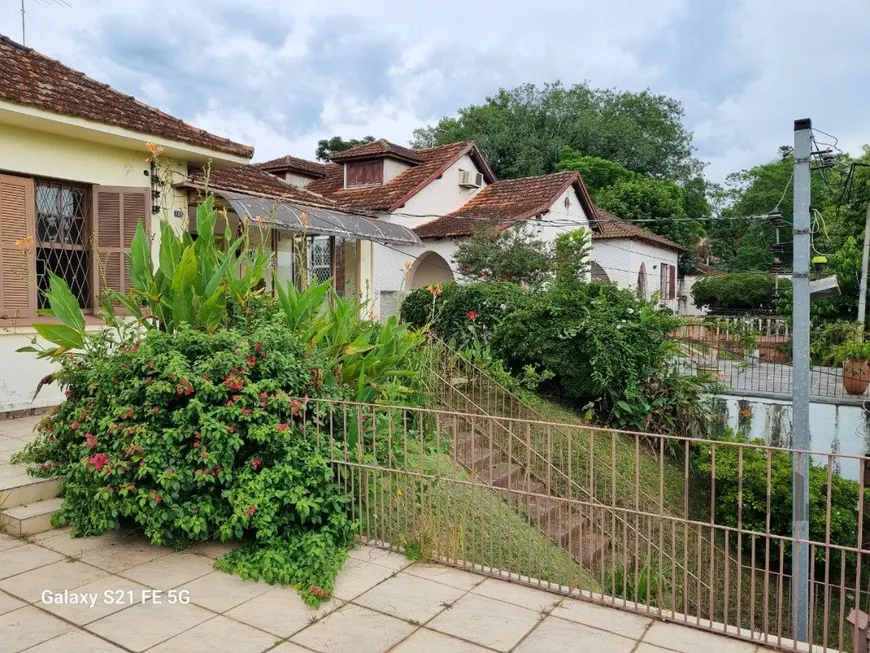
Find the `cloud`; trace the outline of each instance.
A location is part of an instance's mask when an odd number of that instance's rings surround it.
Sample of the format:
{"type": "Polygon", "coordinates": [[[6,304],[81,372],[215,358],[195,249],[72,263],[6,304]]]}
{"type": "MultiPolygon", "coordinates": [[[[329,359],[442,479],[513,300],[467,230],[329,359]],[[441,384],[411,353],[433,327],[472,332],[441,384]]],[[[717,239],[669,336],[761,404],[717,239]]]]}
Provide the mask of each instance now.
{"type": "MultiPolygon", "coordinates": [[[[353,138],[368,134],[405,143],[413,130],[496,92],[498,88],[560,80],[567,84],[588,80],[594,86],[639,90],[647,87],[682,101],[687,126],[694,131],[698,155],[709,163],[708,176],[719,181],[729,172],[773,158],[778,145],[791,141],[791,120],[810,115],[818,126],[841,137],[843,145],[854,152],[868,138],[864,119],[870,58],[865,57],[865,27],[870,21],[870,7],[859,0],[764,2],[699,3],[688,0],[615,0],[610,2],[539,0],[532,5],[518,0],[444,0],[434,3],[297,0],[293,2],[212,0],[208,3],[134,0],[111,3],[77,0],[68,8],[52,3],[30,3],[27,15],[30,45],[128,93],[212,131],[256,146],[258,160],[289,153],[311,158],[318,139],[338,134],[353,138]]],[[[19,15],[0,16],[0,32],[19,37],[19,15]]]]}

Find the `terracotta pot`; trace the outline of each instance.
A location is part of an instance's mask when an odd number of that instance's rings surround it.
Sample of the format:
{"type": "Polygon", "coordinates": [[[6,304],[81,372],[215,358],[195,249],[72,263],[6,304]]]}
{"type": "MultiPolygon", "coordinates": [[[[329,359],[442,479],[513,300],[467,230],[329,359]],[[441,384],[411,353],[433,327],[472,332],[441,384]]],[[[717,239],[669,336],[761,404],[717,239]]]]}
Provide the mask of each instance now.
{"type": "Polygon", "coordinates": [[[845,391],[851,395],[860,395],[864,394],[870,385],[870,363],[866,360],[845,360],[843,363],[843,383],[845,391]]]}

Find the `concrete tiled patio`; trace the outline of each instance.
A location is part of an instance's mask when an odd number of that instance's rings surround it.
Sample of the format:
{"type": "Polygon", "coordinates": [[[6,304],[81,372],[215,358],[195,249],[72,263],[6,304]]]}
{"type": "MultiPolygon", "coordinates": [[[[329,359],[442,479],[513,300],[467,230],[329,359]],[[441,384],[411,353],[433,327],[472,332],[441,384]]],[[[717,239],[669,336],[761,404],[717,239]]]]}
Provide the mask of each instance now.
{"type": "MultiPolygon", "coordinates": [[[[23,538],[0,534],[0,652],[65,652],[70,651],[245,652],[432,652],[469,653],[487,651],[593,651],[597,653],[652,653],[710,651],[726,653],[754,653],[765,650],[748,643],[448,567],[411,562],[401,555],[368,546],[354,549],[335,583],[334,598],[316,610],[307,607],[293,589],[246,581],[213,569],[213,561],[228,549],[227,544],[205,543],[183,552],[152,546],[140,536],[113,532],[96,538],[71,538],[67,530],[52,530],[23,538]],[[93,604],[73,604],[71,595],[93,596],[93,604]],[[46,592],[66,598],[62,603],[49,602],[46,592]],[[158,600],[148,591],[162,590],[158,600]]],[[[0,422],[0,493],[32,482],[7,458],[29,439],[34,419],[0,422]]]]}

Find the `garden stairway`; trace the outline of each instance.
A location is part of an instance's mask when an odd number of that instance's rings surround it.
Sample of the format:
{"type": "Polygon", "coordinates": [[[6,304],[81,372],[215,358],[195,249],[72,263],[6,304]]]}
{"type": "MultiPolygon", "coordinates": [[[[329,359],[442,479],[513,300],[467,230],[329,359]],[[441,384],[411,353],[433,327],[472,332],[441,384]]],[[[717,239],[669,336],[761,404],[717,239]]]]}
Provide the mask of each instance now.
{"type": "Polygon", "coordinates": [[[587,569],[598,568],[610,546],[610,538],[595,529],[593,521],[559,498],[551,496],[545,483],[533,477],[528,467],[518,462],[512,462],[507,454],[494,444],[488,434],[482,433],[460,415],[453,424],[453,430],[460,433],[453,441],[453,454],[457,461],[477,476],[480,481],[505,497],[508,502],[514,505],[552,541],[565,549],[587,569]]]}
{"type": "Polygon", "coordinates": [[[19,419],[0,420],[0,530],[19,537],[37,534],[52,529],[51,517],[59,508],[62,501],[58,496],[62,482],[60,478],[37,478],[27,475],[27,465],[10,463],[11,456],[22,449],[33,436],[32,431],[38,419],[30,418],[19,419]]]}

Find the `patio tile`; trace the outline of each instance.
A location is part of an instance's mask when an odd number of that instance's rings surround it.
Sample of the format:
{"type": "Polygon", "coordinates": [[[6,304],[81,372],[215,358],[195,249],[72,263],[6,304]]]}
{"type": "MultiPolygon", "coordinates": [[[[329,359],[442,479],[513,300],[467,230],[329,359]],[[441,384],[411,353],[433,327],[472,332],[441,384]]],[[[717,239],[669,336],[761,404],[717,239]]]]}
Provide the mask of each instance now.
{"type": "Polygon", "coordinates": [[[457,638],[424,628],[423,627],[393,649],[390,653],[416,653],[420,652],[431,653],[484,653],[488,650],[457,638]]]}
{"type": "Polygon", "coordinates": [[[537,612],[474,594],[468,594],[458,601],[450,610],[446,610],[433,619],[427,626],[432,629],[462,638],[475,643],[502,651],[509,651],[530,630],[539,622],[540,616],[537,612]]]}
{"type": "Polygon", "coordinates": [[[21,546],[28,543],[27,540],[15,537],[6,533],[0,533],[0,552],[16,547],[21,546]]]}
{"type": "Polygon", "coordinates": [[[80,586],[94,581],[107,575],[107,572],[74,560],[66,559],[46,566],[37,568],[0,581],[0,589],[31,603],[40,602],[43,591],[49,590],[52,594],[68,590],[74,590],[80,586]]]}
{"type": "Polygon", "coordinates": [[[653,621],[649,618],[614,608],[598,605],[573,599],[566,599],[552,611],[552,616],[583,624],[635,639],[641,639],[646,630],[653,621]]]}
{"type": "Polygon", "coordinates": [[[743,642],[710,632],[671,623],[655,622],[649,629],[643,638],[643,642],[686,653],[692,653],[703,650],[715,651],[719,653],[754,653],[758,645],[747,642],[743,642]]]}
{"type": "Polygon", "coordinates": [[[40,644],[34,648],[28,649],[27,653],[65,653],[76,652],[99,653],[109,653],[122,652],[122,649],[91,634],[81,630],[74,630],[40,644]]]}
{"type": "Polygon", "coordinates": [[[292,637],[292,641],[322,653],[343,653],[350,650],[356,653],[382,653],[411,633],[416,628],[404,621],[357,606],[347,605],[292,637]]]}
{"type": "Polygon", "coordinates": [[[270,651],[270,653],[310,653],[312,649],[304,648],[303,647],[288,641],[283,643],[270,651]]]}
{"type": "Polygon", "coordinates": [[[595,653],[631,653],[637,645],[637,641],[614,634],[550,616],[546,618],[516,649],[516,653],[537,653],[541,651],[566,651],[570,650],[581,651],[595,651],[595,653]]]}
{"type": "Polygon", "coordinates": [[[232,541],[227,542],[213,541],[197,543],[185,551],[188,553],[204,556],[214,560],[221,557],[230,551],[241,546],[240,542],[232,541]]]}
{"type": "Polygon", "coordinates": [[[82,553],[80,559],[84,562],[113,573],[121,573],[130,568],[143,565],[173,553],[171,549],[151,545],[145,538],[135,537],[123,537],[107,546],[82,553]]]}
{"type": "Polygon", "coordinates": [[[221,571],[214,571],[189,583],[182,585],[180,589],[189,590],[191,602],[216,612],[222,613],[272,589],[273,587],[264,582],[257,582],[250,580],[244,580],[237,576],[221,571]]]}
{"type": "Polygon", "coordinates": [[[9,595],[4,592],[0,591],[0,615],[1,615],[24,606],[26,604],[18,599],[9,595]]]}
{"type": "Polygon", "coordinates": [[[85,629],[133,651],[143,651],[200,624],[215,616],[212,612],[191,604],[158,604],[146,603],[127,608],[87,625],[85,629]]]}
{"type": "Polygon", "coordinates": [[[467,591],[478,585],[485,580],[484,577],[473,573],[457,569],[439,565],[423,563],[416,563],[404,569],[403,572],[409,574],[437,582],[446,585],[467,591]]]}
{"type": "Polygon", "coordinates": [[[5,578],[64,559],[62,555],[34,544],[26,544],[7,549],[0,552],[0,579],[5,578]]]}
{"type": "Polygon", "coordinates": [[[124,570],[119,574],[130,579],[158,589],[167,589],[176,587],[213,572],[213,561],[207,558],[186,553],[173,553],[159,557],[153,561],[124,570]]]}
{"type": "Polygon", "coordinates": [[[218,616],[178,635],[151,649],[155,653],[175,653],[183,651],[187,653],[259,653],[275,645],[275,637],[264,632],[222,616],[218,616]]]}
{"type": "Polygon", "coordinates": [[[140,603],[144,586],[129,580],[117,576],[111,575],[78,587],[75,591],[79,593],[96,593],[96,600],[93,606],[78,604],[40,604],[42,608],[80,626],[90,623],[114,613],[140,603]],[[132,591],[132,595],[126,593],[132,591]]]}
{"type": "Polygon", "coordinates": [[[411,575],[402,573],[381,583],[357,598],[354,603],[404,619],[424,623],[446,608],[445,604],[452,604],[463,595],[464,591],[411,575]]]}
{"type": "Polygon", "coordinates": [[[316,620],[338,609],[343,603],[334,599],[323,603],[316,609],[305,604],[294,588],[276,587],[226,612],[226,616],[268,632],[282,638],[286,638],[312,624],[316,620]]]}
{"type": "MultiPolygon", "coordinates": [[[[635,650],[634,653],[673,653],[672,649],[667,649],[641,642],[635,650]]],[[[763,650],[759,649],[759,653],[767,653],[763,650]]],[[[774,653],[772,650],[770,653],[774,653]]]]}
{"type": "MultiPolygon", "coordinates": [[[[101,535],[93,537],[83,537],[77,538],[71,537],[69,531],[65,531],[52,536],[43,538],[37,542],[44,547],[71,557],[79,557],[86,552],[112,545],[118,541],[121,536],[116,532],[111,532],[101,535]]],[[[48,534],[54,531],[47,531],[48,534]]]]}
{"type": "Polygon", "coordinates": [[[402,554],[378,548],[367,546],[359,546],[349,551],[348,555],[351,558],[365,562],[369,562],[398,571],[412,564],[412,561],[402,554]]]}
{"type": "Polygon", "coordinates": [[[350,600],[355,598],[393,575],[395,571],[376,564],[363,562],[353,557],[346,562],[336,578],[332,595],[341,600],[350,600]]]}
{"type": "Polygon", "coordinates": [[[31,606],[26,606],[19,609],[0,615],[0,630],[4,653],[16,653],[59,635],[72,629],[72,626],[31,606]]]}
{"type": "Polygon", "coordinates": [[[560,601],[561,597],[555,594],[496,579],[489,578],[473,589],[472,593],[496,599],[539,612],[543,610],[548,610],[560,601]]]}

